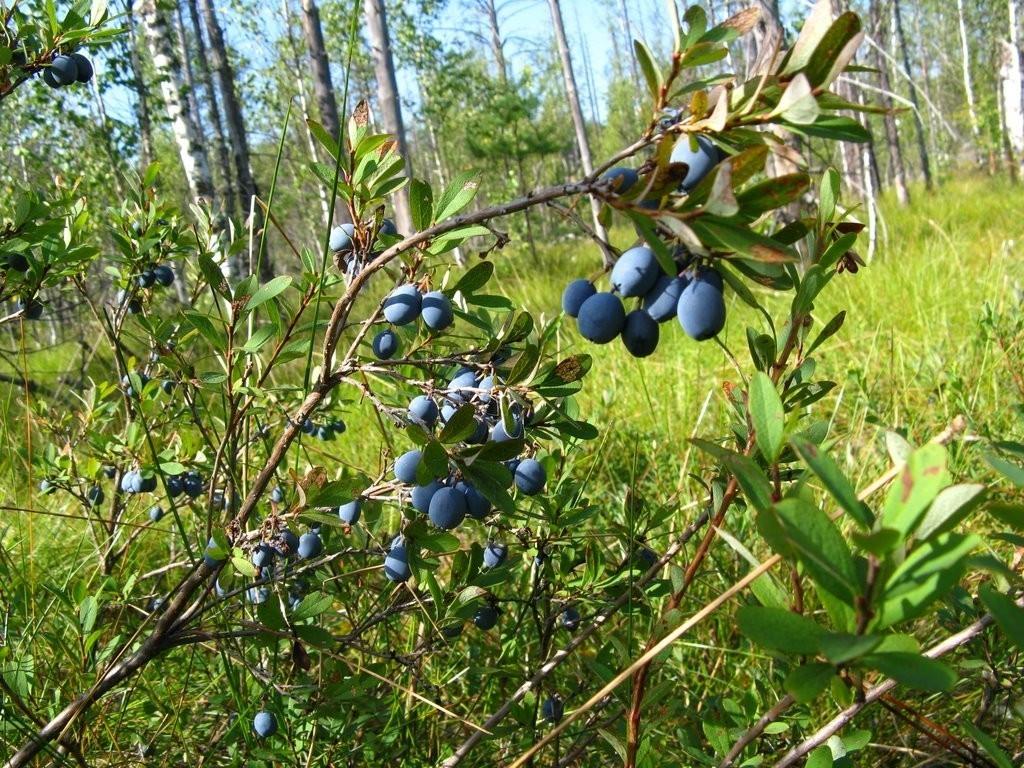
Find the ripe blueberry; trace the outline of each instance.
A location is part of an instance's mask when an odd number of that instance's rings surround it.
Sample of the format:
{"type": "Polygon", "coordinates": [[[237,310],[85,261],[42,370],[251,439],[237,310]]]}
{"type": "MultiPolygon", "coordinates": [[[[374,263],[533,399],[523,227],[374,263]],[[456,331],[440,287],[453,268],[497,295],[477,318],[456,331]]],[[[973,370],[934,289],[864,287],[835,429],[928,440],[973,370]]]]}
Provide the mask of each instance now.
{"type": "Polygon", "coordinates": [[[625,322],[625,311],[621,301],[618,297],[610,293],[600,292],[585,300],[580,308],[577,319],[579,332],[583,337],[592,342],[601,344],[609,342],[618,336],[621,332],[625,322]]]}
{"type": "Polygon", "coordinates": [[[716,282],[716,278],[720,281],[720,276],[715,270],[707,270],[698,273],[682,292],[677,307],[677,315],[680,323],[687,335],[699,341],[710,339],[719,333],[724,328],[726,311],[722,290],[716,282]]]}
{"type": "Polygon", "coordinates": [[[313,532],[309,532],[302,535],[299,540],[297,551],[300,558],[305,559],[311,559],[319,555],[323,549],[323,543],[319,535],[313,532]]]}
{"type": "Polygon", "coordinates": [[[413,449],[403,454],[396,459],[394,466],[394,472],[396,479],[400,482],[407,484],[411,484],[416,482],[416,474],[421,458],[421,451],[417,449],[413,449]]]}
{"type": "Polygon", "coordinates": [[[606,172],[602,175],[601,180],[606,181],[611,181],[610,189],[617,194],[623,194],[629,191],[639,181],[639,176],[636,170],[626,167],[615,167],[606,172]]]}
{"type": "Polygon", "coordinates": [[[90,81],[94,73],[93,67],[91,61],[81,53],[73,53],[69,56],[74,62],[76,66],[77,82],[82,83],[86,83],[90,81]]]}
{"type": "Polygon", "coordinates": [[[546,482],[546,473],[542,465],[536,459],[528,458],[521,461],[514,471],[515,484],[520,491],[527,495],[535,495],[542,490],[546,482]]]}
{"type": "Polygon", "coordinates": [[[489,541],[483,551],[483,563],[488,568],[496,568],[503,564],[508,554],[508,549],[506,545],[498,542],[489,541]]]}
{"type": "Polygon", "coordinates": [[[155,523],[162,519],[164,513],[161,506],[157,505],[153,505],[148,511],[148,516],[151,522],[155,523]]]}
{"type": "Polygon", "coordinates": [[[670,157],[670,163],[685,163],[688,167],[687,172],[680,185],[680,189],[689,192],[720,162],[721,156],[716,146],[706,136],[698,135],[693,145],[689,136],[683,135],[677,140],[670,157]]]}
{"type": "Polygon", "coordinates": [[[413,399],[410,403],[408,410],[408,414],[411,421],[428,429],[432,428],[436,422],[439,414],[438,408],[435,402],[429,397],[425,395],[420,395],[413,399]]]}
{"type": "Polygon", "coordinates": [[[361,510],[361,503],[358,499],[342,505],[338,508],[339,518],[344,522],[350,525],[354,524],[359,521],[361,510]]]}
{"type": "Polygon", "coordinates": [[[432,291],[422,296],[422,316],[425,324],[433,330],[438,331],[443,330],[452,324],[454,316],[450,301],[446,295],[440,291],[432,291]]]}
{"type": "Polygon", "coordinates": [[[381,360],[386,360],[390,359],[398,352],[399,344],[398,336],[392,330],[388,329],[379,332],[372,341],[372,349],[375,356],[381,360]]]}
{"type": "Polygon", "coordinates": [[[428,517],[434,525],[445,530],[455,529],[464,519],[467,513],[467,502],[465,494],[453,487],[441,487],[432,495],[428,509],[428,517]]]}
{"type": "Polygon", "coordinates": [[[670,319],[675,315],[680,295],[688,283],[688,278],[674,277],[662,274],[658,279],[653,287],[643,298],[643,309],[658,322],[664,322],[670,319]]]}
{"type": "Polygon", "coordinates": [[[588,280],[581,278],[572,281],[567,285],[562,294],[561,303],[562,308],[566,315],[570,317],[576,318],[584,301],[592,296],[597,292],[593,283],[588,280]]]}
{"type": "Polygon", "coordinates": [[[561,615],[561,623],[568,630],[573,631],[578,628],[581,620],[581,616],[576,608],[569,606],[564,609],[561,615]]]}
{"type": "Polygon", "coordinates": [[[253,722],[253,729],[260,738],[267,738],[273,735],[277,729],[277,722],[275,717],[271,712],[265,711],[260,711],[255,716],[253,722]]]}
{"type": "Polygon", "coordinates": [[[420,314],[422,306],[422,297],[418,289],[413,284],[405,284],[394,289],[383,302],[383,313],[388,322],[400,326],[414,321],[420,314]]]}
{"type": "Polygon", "coordinates": [[[152,273],[157,283],[165,287],[169,286],[175,281],[175,274],[172,268],[167,265],[161,264],[156,266],[152,269],[152,273]]]}
{"type": "Polygon", "coordinates": [[[620,256],[613,267],[611,274],[611,283],[623,297],[636,297],[644,295],[653,287],[661,272],[659,264],[653,251],[645,245],[641,245],[629,249],[620,256]]]}
{"type": "Polygon", "coordinates": [[[431,502],[435,493],[442,489],[442,484],[435,480],[426,485],[418,485],[413,488],[411,494],[411,499],[413,507],[420,512],[425,513],[429,512],[431,502]]]}
{"type": "Polygon", "coordinates": [[[545,700],[542,706],[542,713],[545,719],[551,723],[557,723],[562,719],[564,712],[564,705],[561,699],[556,695],[545,700]]]}
{"type": "Polygon", "coordinates": [[[498,610],[494,606],[486,605],[479,608],[476,612],[473,620],[475,625],[480,629],[486,631],[492,629],[497,623],[499,616],[498,610]]]}
{"type": "Polygon", "coordinates": [[[480,520],[486,517],[490,512],[492,508],[491,502],[473,486],[463,481],[461,481],[456,484],[455,488],[461,492],[466,498],[467,513],[472,519],[480,520]]]}
{"type": "Polygon", "coordinates": [[[654,352],[658,344],[660,332],[658,322],[642,309],[637,309],[627,315],[622,334],[623,344],[632,356],[639,358],[648,356],[654,352]]]}
{"type": "Polygon", "coordinates": [[[53,58],[49,70],[52,74],[52,78],[61,86],[69,85],[77,80],[78,76],[78,69],[74,59],[70,56],[59,54],[53,58]]]}
{"type": "Polygon", "coordinates": [[[333,228],[330,233],[329,244],[330,250],[334,252],[343,252],[352,250],[353,246],[353,240],[355,229],[353,224],[349,223],[344,223],[339,226],[333,228]]]}

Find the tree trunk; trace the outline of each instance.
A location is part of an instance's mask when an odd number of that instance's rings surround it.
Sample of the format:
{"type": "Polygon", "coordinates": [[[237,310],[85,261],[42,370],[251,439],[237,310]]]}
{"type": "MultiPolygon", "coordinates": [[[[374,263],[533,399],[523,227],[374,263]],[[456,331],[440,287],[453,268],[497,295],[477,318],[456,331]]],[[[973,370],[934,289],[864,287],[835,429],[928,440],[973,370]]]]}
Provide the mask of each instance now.
{"type": "MultiPolygon", "coordinates": [[[[377,85],[378,104],[385,131],[394,137],[398,150],[405,162],[405,174],[412,178],[412,166],[409,154],[391,48],[384,0],[364,0],[364,9],[374,62],[377,85]]],[[[397,226],[403,235],[409,235],[414,231],[409,200],[408,185],[394,194],[393,201],[397,226]]]]}
{"type": "Polygon", "coordinates": [[[175,5],[174,16],[170,22],[174,29],[178,52],[182,66],[181,70],[189,108],[187,113],[198,141],[198,150],[203,156],[203,163],[210,168],[210,158],[206,148],[207,142],[199,108],[196,85],[194,80],[190,53],[183,22],[180,5],[175,5]]]}
{"type": "MultiPolygon", "coordinates": [[[[893,182],[898,202],[904,206],[909,204],[910,200],[896,118],[895,114],[891,111],[885,114],[884,123],[889,161],[893,182]]],[[[879,86],[882,91],[881,98],[884,106],[892,111],[893,103],[890,96],[891,88],[887,61],[876,48],[875,53],[875,65],[879,72],[879,86]]],[[[877,38],[882,40],[881,33],[883,22],[880,4],[880,0],[871,0],[870,13],[872,27],[877,38]]]]}
{"type": "Polygon", "coordinates": [[[227,142],[217,95],[209,67],[205,40],[196,0],[187,0],[190,21],[196,45],[197,54],[196,61],[199,81],[207,95],[210,123],[212,124],[214,149],[223,187],[224,212],[229,216],[241,214],[227,146],[227,142]]]}
{"type": "MultiPolygon", "coordinates": [[[[919,158],[926,189],[930,191],[933,187],[932,173],[926,140],[926,136],[916,89],[912,84],[909,90],[914,109],[913,109],[919,158]]],[[[901,0],[893,0],[893,22],[904,68],[908,76],[911,75],[910,58],[902,21],[901,8],[901,0]]]]}
{"type": "MultiPolygon", "coordinates": [[[[581,108],[560,6],[560,0],[549,0],[549,4],[555,36],[555,40],[560,56],[567,99],[570,107],[575,131],[580,160],[584,173],[588,176],[593,173],[593,168],[588,137],[581,108]]],[[[599,220],[600,205],[596,198],[591,197],[594,231],[601,240],[607,241],[607,234],[599,220]]],[[[610,259],[606,251],[604,258],[606,262],[610,259]]]]}
{"type": "MultiPolygon", "coordinates": [[[[199,0],[199,7],[209,39],[211,62],[217,78],[224,109],[229,141],[241,198],[240,202],[243,215],[249,210],[254,217],[253,231],[258,232],[263,224],[259,206],[253,204],[253,199],[258,197],[258,190],[252,174],[250,156],[243,112],[236,90],[234,73],[228,58],[223,32],[212,0],[199,0]]],[[[260,265],[260,277],[265,280],[273,277],[274,271],[270,254],[264,251],[260,265]]],[[[234,277],[243,277],[247,270],[240,258],[231,266],[234,277]]]]}
{"type": "Polygon", "coordinates": [[[130,64],[132,73],[132,86],[136,94],[140,137],[140,160],[143,168],[149,165],[153,158],[151,121],[150,116],[148,94],[142,75],[142,66],[138,51],[138,42],[135,24],[135,17],[136,11],[128,1],[126,11],[128,26],[128,43],[130,64]]]}
{"type": "Polygon", "coordinates": [[[1009,147],[1010,152],[1019,158],[1024,156],[1024,59],[1020,50],[1017,26],[1017,15],[1016,0],[1008,0],[1009,22],[1009,42],[1002,41],[1001,45],[1000,88],[1003,113],[1004,145],[1009,147]]]}
{"type": "Polygon", "coordinates": [[[508,82],[508,69],[504,51],[504,42],[500,34],[499,22],[495,0],[480,0],[480,4],[486,16],[490,35],[490,45],[497,69],[499,78],[502,83],[508,82]]]}
{"type": "Polygon", "coordinates": [[[967,104],[972,133],[976,142],[980,139],[980,128],[975,106],[975,99],[972,81],[970,63],[970,57],[967,34],[964,16],[963,0],[957,0],[958,23],[961,49],[963,77],[967,104]]]}
{"type": "Polygon", "coordinates": [[[171,125],[191,196],[196,201],[208,201],[212,195],[212,180],[203,155],[199,150],[198,141],[188,115],[188,100],[184,97],[179,64],[175,58],[166,19],[157,9],[156,0],[140,0],[137,6],[160,85],[165,106],[171,125]]]}

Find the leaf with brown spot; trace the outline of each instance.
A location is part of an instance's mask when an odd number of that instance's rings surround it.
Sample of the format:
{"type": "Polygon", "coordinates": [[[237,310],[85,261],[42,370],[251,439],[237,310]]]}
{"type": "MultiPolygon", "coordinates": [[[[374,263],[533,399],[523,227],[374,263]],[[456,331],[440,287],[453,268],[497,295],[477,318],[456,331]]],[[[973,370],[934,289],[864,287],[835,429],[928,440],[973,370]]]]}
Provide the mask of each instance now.
{"type": "Polygon", "coordinates": [[[730,28],[736,30],[737,34],[741,36],[747,34],[752,30],[759,20],[761,15],[761,9],[757,6],[751,6],[740,11],[722,23],[720,27],[730,28]]]}

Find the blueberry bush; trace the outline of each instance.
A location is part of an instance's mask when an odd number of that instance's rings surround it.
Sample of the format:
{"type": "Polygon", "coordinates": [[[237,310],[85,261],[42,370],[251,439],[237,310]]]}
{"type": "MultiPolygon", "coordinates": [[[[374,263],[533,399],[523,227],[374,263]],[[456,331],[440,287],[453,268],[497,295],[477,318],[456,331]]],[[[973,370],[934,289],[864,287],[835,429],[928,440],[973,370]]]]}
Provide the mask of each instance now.
{"type": "MultiPolygon", "coordinates": [[[[873,704],[901,717],[952,760],[1005,767],[1019,759],[1020,713],[1002,688],[1019,674],[1024,621],[1020,587],[1022,444],[969,430],[962,418],[919,445],[890,432],[891,468],[873,481],[850,475],[826,405],[837,384],[818,375],[816,360],[841,340],[846,313],[822,314],[823,295],[859,272],[857,209],[841,199],[842,178],[832,167],[774,172],[794,135],[823,146],[871,138],[834,87],[864,37],[856,13],[805,26],[795,43],[747,76],[700,75],[758,22],[753,9],[713,26],[696,5],[682,18],[667,62],[637,43],[651,118],[640,136],[586,176],[493,205],[473,206],[479,181],[463,174],[440,189],[407,176],[392,136],[375,132],[362,103],[337,137],[312,120],[308,126],[329,162],[310,162],[310,177],[352,222],[314,232],[282,232],[294,268],[261,281],[268,231],[234,230],[202,205],[183,211],[164,190],[158,164],[124,178],[125,198],[107,210],[91,210],[73,183],[5,200],[0,229],[6,323],[31,338],[51,304],[75,302],[109,356],[79,392],[33,394],[25,400],[24,504],[61,516],[70,568],[38,594],[3,587],[1,738],[10,767],[41,760],[88,765],[130,745],[140,764],[483,765],[854,765],[873,737],[855,718],[873,704]],[[665,353],[663,333],[719,346],[736,374],[722,385],[730,420],[722,433],[698,434],[692,413],[665,427],[675,447],[700,453],[692,500],[643,498],[631,488],[624,504],[589,484],[579,457],[604,436],[588,419],[579,395],[603,373],[587,349],[615,342],[646,366],[665,353]],[[502,220],[550,202],[583,209],[598,199],[607,242],[589,230],[594,269],[565,286],[560,306],[530,313],[504,294],[495,270],[509,242],[502,220]],[[980,686],[1005,718],[1002,733],[970,719],[938,723],[917,712],[930,695],[961,695],[980,686]],[[679,642],[712,623],[729,683],[726,691],[677,671],[679,642]],[[410,195],[414,231],[398,231],[388,208],[403,187],[410,195]],[[957,481],[977,461],[994,469],[989,484],[957,481]],[[721,332],[743,322],[746,350],[729,349],[721,332]],[[981,642],[974,666],[944,660],[981,642]],[[224,265],[242,260],[249,276],[229,281],[224,265]],[[51,639],[46,651],[31,642],[41,623],[51,639]],[[464,268],[450,258],[458,246],[475,254],[464,268]],[[63,685],[65,668],[87,685],[63,685]]],[[[78,49],[116,35],[103,6],[75,7],[61,20],[1,11],[0,100],[15,88],[88,82],[92,67],[78,49]]],[[[986,322],[1004,348],[1020,350],[1020,329],[993,314],[986,322]]],[[[56,567],[32,553],[16,562],[5,543],[1,570],[56,567]]],[[[274,188],[265,205],[273,228],[274,188]]]]}

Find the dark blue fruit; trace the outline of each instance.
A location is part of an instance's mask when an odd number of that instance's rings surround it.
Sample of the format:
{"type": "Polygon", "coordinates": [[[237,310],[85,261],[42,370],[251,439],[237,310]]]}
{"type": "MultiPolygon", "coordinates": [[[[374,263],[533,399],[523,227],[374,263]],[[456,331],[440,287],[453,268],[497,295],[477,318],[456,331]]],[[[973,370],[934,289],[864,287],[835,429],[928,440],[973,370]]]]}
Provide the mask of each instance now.
{"type": "Polygon", "coordinates": [[[414,321],[420,314],[422,306],[422,297],[418,289],[412,283],[396,287],[383,302],[383,313],[388,322],[400,326],[414,321]]]}
{"type": "Polygon", "coordinates": [[[122,493],[135,494],[143,492],[144,481],[141,473],[137,470],[131,470],[122,476],[120,485],[122,493]]]}
{"type": "Polygon", "coordinates": [[[38,487],[40,492],[46,495],[50,495],[56,491],[56,486],[52,482],[47,479],[40,480],[38,487]]]}
{"type": "Polygon", "coordinates": [[[277,722],[275,717],[271,712],[265,711],[260,711],[255,716],[253,722],[253,729],[260,738],[266,738],[271,736],[277,731],[277,722]]]}
{"type": "Polygon", "coordinates": [[[358,499],[339,506],[338,510],[339,518],[347,524],[352,525],[359,521],[361,510],[361,503],[358,499]]]}
{"type": "Polygon", "coordinates": [[[47,86],[54,89],[60,88],[62,84],[52,69],[48,67],[42,71],[42,77],[47,86]]]}
{"type": "Polygon", "coordinates": [[[382,220],[379,230],[380,234],[391,236],[398,236],[398,231],[395,223],[391,218],[386,218],[382,220]]]}
{"type": "Polygon", "coordinates": [[[522,419],[518,417],[513,416],[514,425],[511,434],[506,427],[503,420],[499,419],[495,424],[491,431],[491,440],[494,442],[502,442],[522,437],[524,431],[522,419]]]}
{"type": "Polygon", "coordinates": [[[136,284],[140,287],[147,288],[152,286],[155,281],[155,275],[153,271],[148,269],[140,273],[136,278],[136,284]]]}
{"type": "Polygon", "coordinates": [[[170,266],[161,264],[156,266],[151,270],[156,282],[162,286],[167,287],[174,283],[175,278],[175,274],[173,270],[170,266]]]}
{"type": "Polygon", "coordinates": [[[486,605],[479,608],[476,612],[473,620],[475,625],[480,629],[486,631],[492,629],[497,623],[499,616],[498,610],[494,606],[486,605]]]}
{"type": "Polygon", "coordinates": [[[166,478],[165,485],[169,498],[177,498],[184,490],[183,480],[181,476],[170,476],[166,478]]]}
{"type": "Polygon", "coordinates": [[[2,268],[14,270],[20,272],[24,272],[28,270],[30,265],[26,257],[20,253],[11,253],[4,256],[2,268]]]}
{"type": "Polygon", "coordinates": [[[610,342],[620,334],[625,322],[625,311],[620,299],[611,293],[599,292],[587,299],[580,308],[579,314],[577,318],[579,332],[586,339],[592,342],[601,344],[610,342]]]}
{"type": "Polygon", "coordinates": [[[157,479],[155,475],[141,475],[141,491],[148,493],[155,491],[157,487],[157,479]]]}
{"type": "Polygon", "coordinates": [[[424,295],[422,299],[422,316],[425,324],[433,330],[438,331],[443,330],[451,325],[454,319],[451,303],[448,297],[440,291],[433,291],[424,295]]]}
{"type": "Polygon", "coordinates": [[[578,628],[581,620],[581,616],[576,608],[569,606],[564,609],[560,617],[562,625],[568,630],[573,631],[578,628]]]}
{"type": "Polygon", "coordinates": [[[386,360],[390,359],[398,352],[399,346],[399,340],[397,335],[391,330],[382,330],[372,339],[372,349],[375,356],[381,360],[386,360]]]}
{"type": "Polygon", "coordinates": [[[416,486],[412,489],[411,496],[412,505],[417,511],[428,514],[434,494],[443,488],[442,484],[437,481],[431,481],[428,485],[416,486]]]}
{"type": "Polygon", "coordinates": [[[52,60],[49,70],[52,74],[52,78],[61,86],[69,85],[77,80],[78,76],[78,69],[74,59],[70,56],[64,55],[57,55],[52,60]]]}
{"type": "Polygon", "coordinates": [[[325,441],[332,441],[336,437],[332,429],[328,426],[325,425],[318,427],[316,434],[319,439],[325,441]]]}
{"type": "Polygon", "coordinates": [[[480,520],[486,517],[490,512],[492,508],[491,502],[473,486],[461,480],[455,487],[458,490],[463,493],[466,498],[467,513],[472,519],[480,520]]]}
{"type": "Polygon", "coordinates": [[[617,194],[623,194],[629,191],[639,181],[639,176],[636,170],[626,167],[616,167],[611,169],[602,175],[601,180],[607,181],[611,181],[610,189],[617,194]]]}
{"type": "Polygon", "coordinates": [[[165,394],[169,394],[173,393],[176,383],[174,380],[168,379],[163,379],[160,384],[162,390],[165,394]]]}
{"type": "Polygon", "coordinates": [[[384,561],[384,571],[387,578],[394,582],[403,582],[408,580],[412,574],[409,566],[407,549],[404,538],[400,536],[393,541],[384,561]]]}
{"type": "Polygon", "coordinates": [[[624,345],[631,355],[638,358],[646,357],[655,352],[659,339],[659,326],[656,320],[645,311],[638,308],[627,315],[622,334],[622,338],[624,345]]]}
{"type": "Polygon", "coordinates": [[[317,426],[310,418],[306,418],[300,426],[300,431],[306,434],[311,435],[315,434],[317,430],[317,426]]]}
{"type": "MultiPolygon", "coordinates": [[[[680,297],[677,308],[677,315],[680,323],[687,335],[699,341],[710,339],[719,333],[724,328],[726,311],[722,290],[716,284],[712,274],[703,273],[697,275],[686,287],[680,297]]],[[[713,276],[718,274],[712,270],[713,276]]]]}
{"type": "Polygon", "coordinates": [[[560,697],[554,696],[545,700],[542,706],[542,712],[544,719],[551,723],[557,723],[562,719],[564,712],[564,704],[560,697]]]}
{"type": "Polygon", "coordinates": [[[567,285],[562,294],[561,305],[564,312],[570,317],[576,318],[584,301],[592,296],[597,292],[593,283],[588,280],[581,278],[572,281],[567,285]]]}
{"type": "Polygon", "coordinates": [[[536,459],[528,458],[521,461],[515,469],[514,476],[516,486],[521,492],[527,495],[535,495],[542,490],[546,482],[546,473],[542,465],[536,459]]]}
{"type": "Polygon", "coordinates": [[[699,279],[708,282],[720,291],[724,291],[724,283],[722,275],[717,269],[707,266],[699,266],[694,269],[687,272],[686,276],[688,280],[699,279]]]}
{"type": "Polygon", "coordinates": [[[330,421],[329,426],[332,431],[336,434],[342,434],[346,431],[347,427],[344,421],[340,418],[335,418],[330,421]]]}
{"type": "Polygon", "coordinates": [[[162,519],[164,513],[162,507],[158,505],[153,505],[148,511],[148,516],[151,522],[155,523],[162,519]]]}
{"type": "Polygon", "coordinates": [[[503,564],[508,554],[508,549],[506,545],[501,543],[489,541],[483,551],[483,563],[488,568],[496,568],[503,564]]]}
{"type": "Polygon", "coordinates": [[[253,565],[257,568],[261,568],[272,565],[275,554],[275,550],[267,544],[261,543],[254,548],[251,559],[253,565]]]}
{"type": "Polygon", "coordinates": [[[330,233],[329,244],[330,251],[339,252],[350,251],[353,246],[353,239],[355,230],[353,224],[349,223],[345,223],[341,225],[333,228],[330,233]]]}
{"type": "Polygon", "coordinates": [[[300,558],[305,559],[310,559],[319,555],[323,549],[323,543],[319,535],[313,532],[309,532],[302,535],[299,540],[297,551],[300,558]]]}
{"type": "Polygon", "coordinates": [[[91,61],[81,53],[74,53],[69,56],[74,62],[76,66],[77,77],[76,78],[78,83],[86,83],[90,81],[94,74],[94,70],[91,61]]]}
{"type": "Polygon", "coordinates": [[[394,466],[394,472],[396,479],[400,482],[407,484],[411,484],[416,482],[416,475],[417,469],[421,460],[421,451],[417,449],[413,449],[403,454],[396,459],[394,466]]]}
{"type": "Polygon", "coordinates": [[[292,556],[297,553],[299,545],[299,537],[288,528],[283,528],[278,535],[280,547],[286,556],[292,556]]]}
{"type": "Polygon", "coordinates": [[[265,602],[269,599],[270,593],[269,589],[266,586],[250,587],[245,594],[249,602],[257,605],[265,602]]]}
{"type": "Polygon", "coordinates": [[[217,557],[213,554],[218,548],[215,540],[212,536],[208,541],[204,554],[203,563],[210,568],[216,568],[219,564],[223,562],[223,559],[217,557]]]}
{"type": "Polygon", "coordinates": [[[664,322],[672,318],[676,312],[679,298],[688,282],[687,278],[669,276],[662,274],[650,291],[643,298],[643,309],[658,322],[664,322]]]}
{"type": "Polygon", "coordinates": [[[204,487],[204,482],[202,476],[198,473],[194,471],[190,471],[185,474],[182,482],[184,491],[190,498],[196,498],[203,494],[204,487]]]}
{"type": "Polygon", "coordinates": [[[272,490],[270,494],[270,500],[274,503],[279,504],[284,501],[284,490],[279,486],[275,486],[272,490]]]}
{"type": "Polygon", "coordinates": [[[636,550],[635,555],[637,561],[645,571],[649,569],[655,565],[659,559],[657,554],[647,547],[641,547],[636,550]]]}
{"type": "Polygon", "coordinates": [[[719,151],[711,141],[706,136],[698,135],[694,144],[689,136],[683,135],[678,140],[670,156],[670,163],[684,163],[689,167],[681,183],[680,189],[684,191],[690,191],[716,166],[720,159],[719,151]]]}
{"type": "Polygon", "coordinates": [[[611,274],[611,283],[623,297],[637,297],[645,294],[652,289],[661,271],[656,257],[653,251],[646,246],[642,245],[628,249],[620,256],[613,267],[611,274]]]}
{"type": "Polygon", "coordinates": [[[112,465],[105,465],[102,469],[103,474],[109,479],[116,477],[117,472],[117,468],[112,465]]]}
{"type": "Polygon", "coordinates": [[[478,387],[480,383],[475,370],[463,367],[452,378],[449,382],[448,389],[455,390],[466,388],[474,389],[478,387]]]}
{"type": "Polygon", "coordinates": [[[422,395],[413,399],[410,403],[408,410],[408,414],[411,421],[428,429],[432,428],[436,422],[439,414],[438,408],[435,402],[428,396],[422,395]]]}
{"type": "Polygon", "coordinates": [[[103,503],[105,496],[102,488],[98,485],[94,485],[86,492],[86,498],[90,506],[97,506],[103,503]]]}
{"type": "Polygon", "coordinates": [[[17,301],[17,310],[22,312],[24,317],[29,320],[37,320],[42,316],[43,310],[43,304],[36,299],[30,298],[17,301]]]}
{"type": "Polygon", "coordinates": [[[465,494],[453,487],[442,487],[433,494],[428,507],[428,517],[434,525],[445,530],[455,529],[465,518],[467,513],[467,503],[465,494]]]}

